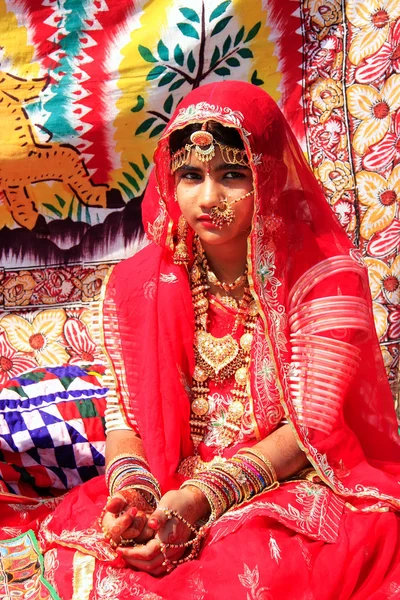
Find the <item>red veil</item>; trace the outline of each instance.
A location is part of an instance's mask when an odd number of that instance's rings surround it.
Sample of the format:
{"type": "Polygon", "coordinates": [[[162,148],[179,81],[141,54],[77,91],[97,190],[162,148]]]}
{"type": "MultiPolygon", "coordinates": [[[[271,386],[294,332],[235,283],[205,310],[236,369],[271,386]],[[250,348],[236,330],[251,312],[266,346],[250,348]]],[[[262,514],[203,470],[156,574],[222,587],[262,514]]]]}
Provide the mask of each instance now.
{"type": "MultiPolygon", "coordinates": [[[[154,242],[132,258],[116,266],[108,280],[103,308],[106,347],[113,362],[118,388],[128,422],[139,429],[151,468],[165,489],[178,483],[175,473],[182,458],[191,455],[188,390],[194,365],[193,348],[194,318],[186,268],[172,264],[172,253],[179,208],[174,199],[168,140],[171,132],[190,123],[214,120],[239,131],[248,154],[254,179],[255,207],[248,247],[248,272],[252,292],[258,303],[262,319],[252,351],[251,388],[254,402],[261,406],[268,394],[277,396],[301,446],[320,477],[337,494],[361,510],[385,510],[400,506],[400,446],[393,400],[388,384],[373,322],[367,272],[361,258],[337,222],[305,160],[297,141],[276,104],[264,91],[244,82],[227,82],[202,86],[190,93],[180,104],[164,133],[155,152],[155,166],[143,204],[143,218],[148,237],[154,242]],[[307,387],[307,378],[312,379],[302,367],[315,361],[324,363],[324,355],[331,342],[344,353],[342,372],[339,357],[337,368],[347,382],[341,386],[340,399],[330,404],[331,389],[320,377],[314,406],[314,391],[307,387]],[[313,311],[322,310],[324,300],[326,313],[341,314],[340,328],[334,321],[321,332],[313,330],[313,311]],[[262,369],[264,347],[272,363],[273,377],[262,369]],[[358,370],[354,369],[353,355],[357,358],[358,370]],[[293,369],[301,374],[296,380],[293,369]]],[[[260,417],[257,422],[260,438],[263,434],[263,423],[260,417]]]]}

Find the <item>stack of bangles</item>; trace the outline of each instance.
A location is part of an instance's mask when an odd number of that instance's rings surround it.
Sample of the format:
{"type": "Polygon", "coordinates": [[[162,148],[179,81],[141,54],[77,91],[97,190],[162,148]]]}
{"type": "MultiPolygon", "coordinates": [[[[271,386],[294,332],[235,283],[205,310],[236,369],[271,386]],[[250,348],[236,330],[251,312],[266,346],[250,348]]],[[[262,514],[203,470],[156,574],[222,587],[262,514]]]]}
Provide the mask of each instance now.
{"type": "Polygon", "coordinates": [[[210,469],[202,471],[192,478],[184,482],[181,487],[192,486],[196,487],[204,493],[210,505],[211,512],[208,524],[217,519],[229,509],[250,499],[261,492],[276,489],[279,485],[276,472],[271,462],[260,453],[252,448],[243,448],[230,459],[213,465],[210,469]]]}
{"type": "Polygon", "coordinates": [[[156,507],[161,498],[161,491],[157,480],[151,473],[147,462],[142,456],[131,454],[122,454],[115,457],[108,465],[105,476],[105,480],[111,497],[118,492],[129,489],[133,489],[138,491],[152,507],[156,507]]]}

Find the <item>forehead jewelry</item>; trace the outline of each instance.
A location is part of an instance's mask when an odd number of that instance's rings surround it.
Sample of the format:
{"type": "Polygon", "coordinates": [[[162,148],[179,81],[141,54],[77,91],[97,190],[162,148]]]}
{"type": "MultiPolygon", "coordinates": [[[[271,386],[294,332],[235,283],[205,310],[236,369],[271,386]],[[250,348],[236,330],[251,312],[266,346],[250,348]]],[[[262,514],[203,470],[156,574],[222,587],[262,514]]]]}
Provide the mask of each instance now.
{"type": "Polygon", "coordinates": [[[206,130],[207,124],[205,121],[200,130],[193,132],[190,137],[190,144],[187,144],[172,155],[170,168],[172,174],[184,165],[189,163],[192,150],[194,149],[195,155],[198,160],[205,163],[209,163],[215,155],[216,145],[220,149],[221,157],[225,163],[234,165],[236,164],[248,167],[249,161],[246,150],[237,148],[223,144],[214,140],[213,134],[206,130]]]}
{"type": "Polygon", "coordinates": [[[235,214],[232,208],[232,206],[241,200],[253,194],[254,190],[250,190],[250,191],[238,198],[229,203],[227,198],[224,198],[220,203],[220,205],[212,208],[209,214],[212,222],[218,229],[222,229],[224,226],[229,225],[234,221],[235,214]]]}
{"type": "Polygon", "coordinates": [[[192,142],[192,146],[194,146],[194,150],[196,158],[202,162],[210,162],[215,155],[215,151],[214,138],[212,134],[206,130],[207,124],[205,121],[202,125],[201,130],[193,132],[190,137],[190,141],[192,142]]]}

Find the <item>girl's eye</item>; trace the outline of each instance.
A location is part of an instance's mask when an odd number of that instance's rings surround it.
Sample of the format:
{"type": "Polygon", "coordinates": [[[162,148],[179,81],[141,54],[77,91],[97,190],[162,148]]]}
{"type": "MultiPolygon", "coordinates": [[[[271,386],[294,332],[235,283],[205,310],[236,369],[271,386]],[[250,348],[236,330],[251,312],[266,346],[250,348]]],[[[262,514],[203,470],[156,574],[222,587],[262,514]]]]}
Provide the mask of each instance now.
{"type": "Polygon", "coordinates": [[[202,178],[200,174],[196,172],[184,171],[180,173],[180,178],[184,180],[199,180],[202,178]]]}
{"type": "Polygon", "coordinates": [[[230,179],[241,179],[245,178],[246,174],[240,171],[230,171],[225,174],[225,178],[230,179]]]}

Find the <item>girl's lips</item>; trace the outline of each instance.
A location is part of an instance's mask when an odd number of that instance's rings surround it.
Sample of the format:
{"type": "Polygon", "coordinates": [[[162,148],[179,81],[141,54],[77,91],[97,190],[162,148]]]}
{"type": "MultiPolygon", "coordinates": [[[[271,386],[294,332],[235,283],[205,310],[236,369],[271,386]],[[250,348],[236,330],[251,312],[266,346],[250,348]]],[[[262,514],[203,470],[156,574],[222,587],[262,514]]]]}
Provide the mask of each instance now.
{"type": "Polygon", "coordinates": [[[211,218],[208,214],[204,214],[202,215],[197,219],[203,222],[211,222],[211,218]]]}

